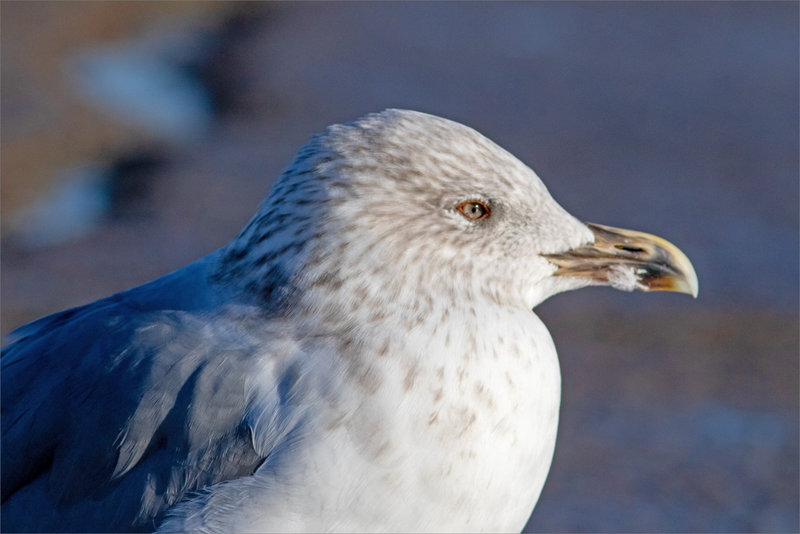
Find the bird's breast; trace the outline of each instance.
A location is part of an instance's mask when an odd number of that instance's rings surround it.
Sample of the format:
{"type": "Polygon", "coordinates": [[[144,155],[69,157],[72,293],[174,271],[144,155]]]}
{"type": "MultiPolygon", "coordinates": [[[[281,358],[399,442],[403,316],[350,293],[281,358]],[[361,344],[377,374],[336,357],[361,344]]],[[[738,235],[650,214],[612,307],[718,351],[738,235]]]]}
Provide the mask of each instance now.
{"type": "Polygon", "coordinates": [[[532,312],[511,310],[496,320],[450,321],[450,325],[425,334],[420,330],[395,339],[376,336],[373,344],[363,347],[362,357],[355,362],[344,361],[343,377],[349,384],[350,399],[341,403],[342,415],[330,429],[330,447],[348,470],[332,477],[339,483],[346,481],[341,493],[354,509],[403,502],[394,513],[408,515],[397,520],[414,530],[460,529],[466,522],[476,530],[519,530],[524,526],[541,490],[551,462],[557,428],[560,397],[560,374],[556,353],[548,331],[532,312]]]}

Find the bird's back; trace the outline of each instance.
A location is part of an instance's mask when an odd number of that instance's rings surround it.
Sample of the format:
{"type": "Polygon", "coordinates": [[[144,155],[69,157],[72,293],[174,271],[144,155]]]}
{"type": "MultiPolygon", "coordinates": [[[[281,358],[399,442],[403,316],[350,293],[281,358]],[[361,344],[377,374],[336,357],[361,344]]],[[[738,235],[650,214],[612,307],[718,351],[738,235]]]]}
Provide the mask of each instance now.
{"type": "Polygon", "coordinates": [[[4,531],[154,530],[168,508],[190,492],[224,480],[251,474],[264,460],[256,451],[244,420],[247,407],[245,377],[256,356],[265,347],[247,326],[262,314],[251,306],[208,301],[208,295],[218,296],[220,291],[207,291],[208,260],[202,261],[141,287],[33,322],[12,334],[13,341],[2,354],[2,520],[4,531]]]}

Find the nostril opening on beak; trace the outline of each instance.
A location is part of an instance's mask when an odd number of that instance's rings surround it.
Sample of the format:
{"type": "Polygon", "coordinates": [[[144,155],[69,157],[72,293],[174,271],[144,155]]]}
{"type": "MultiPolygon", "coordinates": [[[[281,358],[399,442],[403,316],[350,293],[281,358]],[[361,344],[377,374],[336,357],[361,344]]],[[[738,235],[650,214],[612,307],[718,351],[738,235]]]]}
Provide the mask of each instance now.
{"type": "Polygon", "coordinates": [[[640,253],[644,252],[644,249],[639,247],[630,246],[624,245],[615,245],[615,248],[628,252],[635,253],[640,253]]]}

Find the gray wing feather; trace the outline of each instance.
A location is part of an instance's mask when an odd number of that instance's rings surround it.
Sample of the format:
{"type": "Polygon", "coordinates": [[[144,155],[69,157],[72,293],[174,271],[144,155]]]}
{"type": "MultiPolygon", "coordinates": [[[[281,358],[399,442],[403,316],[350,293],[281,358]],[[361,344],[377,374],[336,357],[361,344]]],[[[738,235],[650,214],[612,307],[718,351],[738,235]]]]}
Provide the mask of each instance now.
{"type": "Polygon", "coordinates": [[[268,357],[267,341],[253,337],[254,321],[265,320],[250,306],[228,306],[213,312],[200,306],[190,310],[142,307],[149,299],[146,287],[40,320],[19,331],[17,340],[5,349],[2,359],[2,521],[4,530],[152,530],[162,519],[166,511],[191,493],[217,483],[252,474],[264,460],[270,446],[261,444],[257,453],[247,419],[248,401],[247,376],[259,358],[268,357]]]}

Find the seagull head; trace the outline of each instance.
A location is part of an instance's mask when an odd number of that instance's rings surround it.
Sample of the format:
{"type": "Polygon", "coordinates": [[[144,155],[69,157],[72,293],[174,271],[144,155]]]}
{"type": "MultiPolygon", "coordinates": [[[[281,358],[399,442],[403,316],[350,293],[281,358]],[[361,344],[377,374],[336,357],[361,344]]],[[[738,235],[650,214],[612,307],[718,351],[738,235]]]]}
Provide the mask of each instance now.
{"type": "Polygon", "coordinates": [[[226,256],[258,267],[240,272],[260,272],[263,280],[250,281],[251,287],[263,292],[265,284],[283,283],[300,293],[326,291],[339,296],[333,300],[352,307],[370,299],[386,310],[399,306],[423,315],[433,299],[443,299],[451,306],[459,303],[531,308],[556,293],[592,285],[609,285],[621,290],[674,291],[697,295],[698,281],[690,261],[676,246],[654,235],[578,221],[555,201],[536,173],[514,156],[474,130],[457,122],[414,111],[390,109],[346,124],[334,125],[312,139],[284,172],[254,218],[229,248],[226,256]]]}

